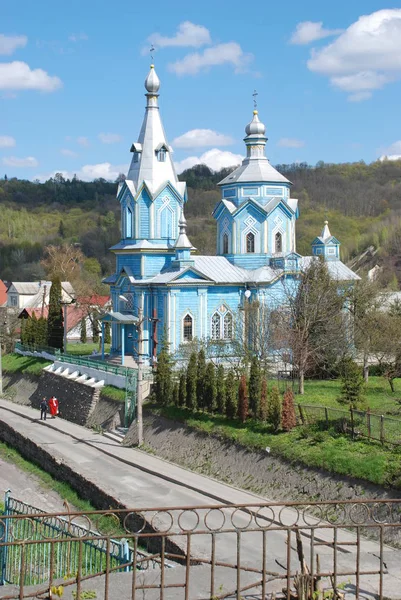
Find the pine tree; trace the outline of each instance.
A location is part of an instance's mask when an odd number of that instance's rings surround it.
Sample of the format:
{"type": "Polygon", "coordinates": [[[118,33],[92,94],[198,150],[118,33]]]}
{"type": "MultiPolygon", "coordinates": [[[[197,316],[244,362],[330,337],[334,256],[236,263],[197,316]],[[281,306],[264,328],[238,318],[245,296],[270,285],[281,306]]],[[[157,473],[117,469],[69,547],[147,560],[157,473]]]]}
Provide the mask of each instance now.
{"type": "Polygon", "coordinates": [[[240,381],[238,393],[238,416],[242,423],[244,423],[248,417],[249,403],[248,393],[246,380],[246,376],[242,374],[240,381]]]}
{"type": "Polygon", "coordinates": [[[206,410],[211,413],[215,412],[216,408],[216,398],[217,394],[216,383],[216,370],[214,364],[211,362],[209,362],[206,367],[205,381],[204,390],[205,406],[206,410]]]}
{"type": "Polygon", "coordinates": [[[237,398],[238,394],[237,390],[237,386],[234,373],[231,369],[227,374],[225,382],[226,394],[226,416],[229,418],[234,418],[237,413],[237,398]]]}
{"type": "Polygon", "coordinates": [[[283,430],[288,432],[293,429],[296,425],[296,419],[294,401],[294,395],[291,389],[288,388],[285,392],[283,399],[282,408],[281,425],[283,430]]]}
{"type": "Polygon", "coordinates": [[[87,337],[86,320],[84,317],[81,321],[80,328],[80,339],[81,343],[85,344],[87,341],[87,337]]]}
{"type": "Polygon", "coordinates": [[[61,303],[62,299],[62,291],[60,277],[54,277],[52,283],[49,296],[48,323],[47,331],[48,331],[47,345],[54,348],[63,349],[64,335],[64,323],[62,307],[61,303]]]}
{"type": "Polygon", "coordinates": [[[178,407],[179,405],[179,383],[177,382],[175,382],[173,388],[173,401],[174,405],[178,407]]]}
{"type": "Polygon", "coordinates": [[[186,407],[192,410],[196,410],[197,406],[197,353],[193,352],[190,357],[187,368],[186,377],[186,407]]]}
{"type": "Polygon", "coordinates": [[[224,367],[220,364],[217,369],[216,384],[216,399],[217,411],[219,415],[225,415],[226,395],[225,382],[224,367]]]}
{"type": "Polygon", "coordinates": [[[259,360],[256,356],[253,356],[251,362],[249,384],[249,406],[251,413],[254,418],[258,418],[257,417],[259,410],[260,397],[261,391],[261,376],[259,360]]]}
{"type": "Polygon", "coordinates": [[[268,412],[268,397],[267,383],[266,378],[262,378],[261,390],[261,394],[259,408],[259,412],[258,417],[260,421],[264,422],[267,420],[268,412]]]}
{"type": "Polygon", "coordinates": [[[201,348],[198,353],[197,360],[197,374],[196,389],[197,405],[198,409],[206,410],[207,406],[207,401],[205,393],[206,360],[204,348],[201,348]]]}
{"type": "Polygon", "coordinates": [[[111,327],[109,322],[107,322],[105,323],[104,332],[104,343],[106,344],[110,344],[111,342],[111,327]]]}
{"type": "Polygon", "coordinates": [[[342,361],[341,368],[341,396],[339,400],[342,404],[347,404],[352,408],[359,408],[363,406],[365,402],[364,392],[365,390],[365,384],[360,367],[350,358],[347,358],[342,361]]]}
{"type": "Polygon", "coordinates": [[[92,342],[94,343],[98,343],[99,341],[99,325],[96,312],[95,314],[94,312],[92,315],[92,342]]]}
{"type": "Polygon", "coordinates": [[[267,420],[272,426],[274,432],[277,432],[280,427],[281,423],[281,410],[282,410],[280,393],[277,387],[273,387],[271,392],[269,401],[268,406],[268,413],[267,420]]]}
{"type": "Polygon", "coordinates": [[[185,372],[180,373],[179,384],[179,406],[183,407],[186,403],[186,377],[185,372]]]}
{"type": "Polygon", "coordinates": [[[161,344],[161,348],[158,357],[154,383],[156,402],[163,405],[171,404],[173,400],[173,390],[172,371],[171,358],[168,349],[168,345],[166,335],[164,335],[161,344]]]}
{"type": "Polygon", "coordinates": [[[36,342],[38,346],[46,346],[47,344],[47,320],[42,316],[37,320],[36,329],[36,342]]]}

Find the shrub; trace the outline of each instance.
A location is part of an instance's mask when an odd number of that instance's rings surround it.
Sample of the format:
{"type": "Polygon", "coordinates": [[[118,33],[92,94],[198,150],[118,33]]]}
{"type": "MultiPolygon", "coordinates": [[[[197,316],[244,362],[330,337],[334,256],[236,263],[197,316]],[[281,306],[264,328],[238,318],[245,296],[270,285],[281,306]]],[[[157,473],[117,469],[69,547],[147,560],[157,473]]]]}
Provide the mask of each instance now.
{"type": "Polygon", "coordinates": [[[258,414],[259,410],[260,397],[261,391],[261,375],[259,361],[257,357],[253,356],[250,369],[249,386],[249,407],[253,417],[256,418],[258,414]]]}
{"type": "Polygon", "coordinates": [[[242,375],[240,381],[238,393],[238,416],[242,423],[244,423],[248,417],[249,403],[248,393],[247,388],[246,379],[245,375],[242,375]]]}
{"type": "Polygon", "coordinates": [[[259,407],[259,412],[258,417],[260,421],[264,422],[267,420],[268,412],[268,406],[267,387],[267,383],[266,378],[263,378],[261,386],[261,393],[259,407]]]}
{"type": "Polygon", "coordinates": [[[271,392],[269,401],[268,406],[268,411],[267,420],[271,425],[275,433],[279,430],[281,423],[281,414],[282,408],[281,397],[279,391],[277,387],[273,387],[271,392]]]}
{"type": "Polygon", "coordinates": [[[194,411],[197,407],[197,356],[196,352],[192,352],[190,357],[187,368],[186,377],[186,407],[194,411]]]}
{"type": "Polygon", "coordinates": [[[365,399],[363,394],[365,389],[365,384],[360,367],[350,358],[347,358],[342,361],[341,368],[341,395],[338,401],[348,405],[352,408],[358,408],[364,406],[365,402],[365,399]]]}
{"type": "Polygon", "coordinates": [[[225,414],[226,398],[226,391],[225,384],[224,369],[223,365],[219,365],[217,369],[216,384],[216,400],[217,410],[218,414],[223,415],[225,414]]]}
{"type": "Polygon", "coordinates": [[[289,431],[293,429],[296,425],[296,419],[294,401],[294,397],[293,393],[291,389],[287,389],[284,394],[282,406],[281,426],[284,431],[289,431]]]}
{"type": "Polygon", "coordinates": [[[237,386],[234,372],[232,370],[227,373],[225,382],[226,394],[226,416],[229,418],[234,418],[237,413],[237,386]]]}
{"type": "Polygon", "coordinates": [[[198,353],[197,358],[197,368],[196,391],[196,395],[197,407],[204,410],[206,407],[205,386],[206,366],[206,361],[205,352],[203,348],[201,348],[198,353]]]}
{"type": "Polygon", "coordinates": [[[213,363],[209,362],[206,367],[205,379],[204,384],[204,402],[206,410],[210,412],[214,412],[216,408],[216,397],[217,393],[216,386],[216,380],[215,367],[213,363]]]}

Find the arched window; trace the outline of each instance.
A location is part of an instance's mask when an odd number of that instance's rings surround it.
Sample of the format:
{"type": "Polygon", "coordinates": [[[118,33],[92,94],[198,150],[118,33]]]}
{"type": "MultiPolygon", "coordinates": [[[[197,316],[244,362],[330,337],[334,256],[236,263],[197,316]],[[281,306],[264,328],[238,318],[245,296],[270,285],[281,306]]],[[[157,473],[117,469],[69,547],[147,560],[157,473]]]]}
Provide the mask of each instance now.
{"type": "Polygon", "coordinates": [[[223,336],[225,340],[227,340],[232,339],[233,335],[233,320],[232,315],[231,313],[227,313],[224,317],[224,327],[223,336]]]}
{"type": "Polygon", "coordinates": [[[229,243],[228,235],[229,234],[225,233],[223,235],[223,254],[228,254],[228,241],[229,243]]]}
{"type": "Polygon", "coordinates": [[[255,235],[251,232],[249,232],[246,236],[246,252],[249,253],[254,253],[255,251],[255,235]]]}
{"type": "Polygon", "coordinates": [[[183,340],[186,341],[192,341],[193,337],[193,321],[192,317],[188,314],[184,316],[183,325],[183,340]]]}
{"type": "Polygon", "coordinates": [[[212,327],[211,336],[213,340],[217,340],[220,339],[221,331],[221,318],[220,314],[216,312],[212,317],[212,327]]]}
{"type": "Polygon", "coordinates": [[[282,234],[279,232],[278,231],[275,235],[275,252],[277,253],[281,253],[282,251],[282,234]]]}
{"type": "Polygon", "coordinates": [[[157,160],[160,162],[165,162],[166,158],[166,152],[164,148],[163,148],[156,152],[157,160]]]}
{"type": "Polygon", "coordinates": [[[126,238],[132,238],[133,222],[133,215],[132,210],[128,207],[127,206],[125,214],[126,228],[126,238]]]}

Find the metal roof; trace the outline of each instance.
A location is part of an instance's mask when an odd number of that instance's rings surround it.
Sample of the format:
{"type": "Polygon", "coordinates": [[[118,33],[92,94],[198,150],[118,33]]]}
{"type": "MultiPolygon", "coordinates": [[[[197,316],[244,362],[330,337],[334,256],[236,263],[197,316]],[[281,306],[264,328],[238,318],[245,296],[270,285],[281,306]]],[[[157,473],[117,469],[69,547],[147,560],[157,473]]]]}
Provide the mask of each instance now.
{"type": "MultiPolygon", "coordinates": [[[[356,281],[362,279],[348,267],[340,260],[330,260],[325,263],[327,266],[330,276],[334,279],[338,281],[356,281]]],[[[301,269],[305,269],[309,267],[312,260],[318,260],[318,258],[314,256],[301,257],[300,261],[301,269]]]]}
{"type": "Polygon", "coordinates": [[[118,312],[109,312],[98,320],[105,322],[112,322],[122,324],[138,324],[139,318],[131,314],[125,314],[118,312]]]}
{"type": "Polygon", "coordinates": [[[256,159],[250,158],[245,158],[240,166],[225,178],[217,184],[220,186],[236,183],[249,182],[290,183],[289,180],[277,171],[270,163],[266,157],[260,157],[256,159]]]}

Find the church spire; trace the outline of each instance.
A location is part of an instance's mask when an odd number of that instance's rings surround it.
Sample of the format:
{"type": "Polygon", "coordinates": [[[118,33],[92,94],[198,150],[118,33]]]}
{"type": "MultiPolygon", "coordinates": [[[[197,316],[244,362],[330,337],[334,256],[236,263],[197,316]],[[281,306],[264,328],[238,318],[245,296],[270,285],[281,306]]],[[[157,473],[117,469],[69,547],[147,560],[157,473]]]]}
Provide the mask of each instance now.
{"type": "Polygon", "coordinates": [[[133,143],[131,149],[133,156],[127,178],[133,182],[137,191],[144,181],[149,189],[153,192],[160,188],[163,183],[171,182],[176,188],[180,187],[172,159],[172,149],[168,144],[160,116],[158,101],[160,85],[160,81],[152,64],[144,83],[146,91],[146,97],[147,101],[145,114],[138,141],[133,143]]]}
{"type": "Polygon", "coordinates": [[[324,223],[324,226],[321,233],[320,237],[321,237],[323,241],[325,241],[331,237],[332,237],[328,226],[328,222],[327,219],[324,223]]]}
{"type": "Polygon", "coordinates": [[[187,266],[193,265],[194,263],[193,259],[191,259],[191,250],[196,250],[192,245],[188,238],[186,231],[187,223],[182,209],[180,218],[179,223],[179,234],[177,239],[174,245],[175,249],[175,261],[172,262],[173,266],[180,268],[187,266]]]}

